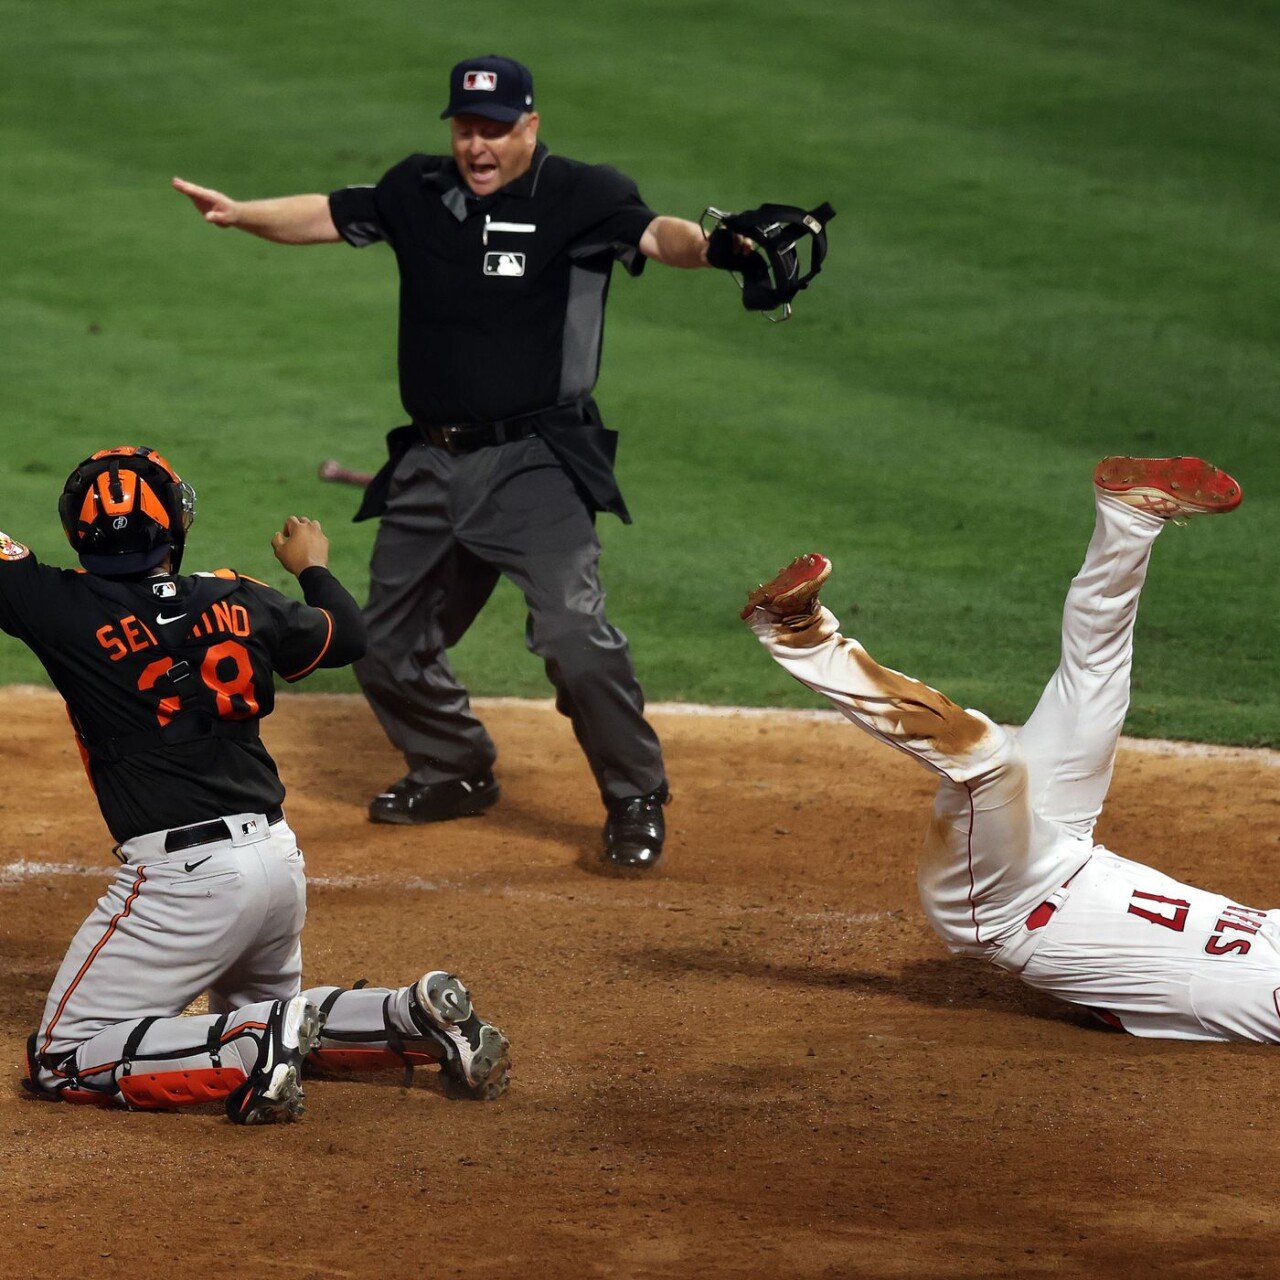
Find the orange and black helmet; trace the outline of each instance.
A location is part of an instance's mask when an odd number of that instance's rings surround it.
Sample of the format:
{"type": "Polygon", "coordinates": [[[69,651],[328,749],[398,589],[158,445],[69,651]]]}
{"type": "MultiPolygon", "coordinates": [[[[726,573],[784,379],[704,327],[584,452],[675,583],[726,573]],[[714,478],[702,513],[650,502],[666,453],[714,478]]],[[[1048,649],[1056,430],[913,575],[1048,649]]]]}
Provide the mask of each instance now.
{"type": "Polygon", "coordinates": [[[85,570],[104,576],[127,576],[153,569],[169,555],[173,573],[179,570],[186,534],[195,516],[195,494],[162,456],[150,448],[126,446],[99,451],[78,465],[68,478],[58,504],[61,523],[85,570]]]}

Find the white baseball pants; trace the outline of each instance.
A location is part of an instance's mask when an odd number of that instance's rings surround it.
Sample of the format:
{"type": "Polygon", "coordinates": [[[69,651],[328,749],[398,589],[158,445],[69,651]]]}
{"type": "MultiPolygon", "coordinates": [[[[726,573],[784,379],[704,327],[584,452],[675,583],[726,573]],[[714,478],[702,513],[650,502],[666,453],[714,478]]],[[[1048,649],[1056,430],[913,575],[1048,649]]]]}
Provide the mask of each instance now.
{"type": "Polygon", "coordinates": [[[874,662],[857,641],[840,636],[838,621],[826,610],[800,632],[777,623],[757,608],[749,624],[769,652],[791,675],[825,697],[864,731],[917,759],[941,778],[918,875],[918,888],[928,918],[951,951],[983,957],[1018,974],[1029,984],[1098,1013],[1106,1021],[1136,1035],[1190,1039],[1280,1042],[1280,915],[1242,907],[1176,881],[1093,844],[1093,831],[1105,799],[1128,703],[1136,611],[1153,543],[1165,522],[1099,493],[1095,531],[1064,607],[1061,662],[1024,729],[1012,735],[975,710],[963,710],[935,690],[874,662]]]}

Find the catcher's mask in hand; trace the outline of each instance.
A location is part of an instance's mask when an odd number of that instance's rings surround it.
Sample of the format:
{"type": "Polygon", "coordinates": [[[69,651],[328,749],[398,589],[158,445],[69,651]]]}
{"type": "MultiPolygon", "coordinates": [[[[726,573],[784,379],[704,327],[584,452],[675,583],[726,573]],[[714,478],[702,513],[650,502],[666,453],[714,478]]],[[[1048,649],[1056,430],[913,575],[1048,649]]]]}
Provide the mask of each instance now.
{"type": "Polygon", "coordinates": [[[768,204],[741,213],[727,213],[709,205],[702,217],[704,232],[709,218],[717,223],[708,235],[707,260],[711,266],[730,271],[740,283],[746,310],[770,312],[781,309],[781,315],[767,317],[780,322],[791,316],[791,301],[820,271],[827,252],[826,224],[836,215],[831,205],[826,202],[809,211],[790,205],[768,204]],[[735,251],[735,236],[741,235],[759,245],[759,252],[744,254],[735,251]],[[809,269],[802,273],[800,247],[805,238],[810,240],[809,269]]]}

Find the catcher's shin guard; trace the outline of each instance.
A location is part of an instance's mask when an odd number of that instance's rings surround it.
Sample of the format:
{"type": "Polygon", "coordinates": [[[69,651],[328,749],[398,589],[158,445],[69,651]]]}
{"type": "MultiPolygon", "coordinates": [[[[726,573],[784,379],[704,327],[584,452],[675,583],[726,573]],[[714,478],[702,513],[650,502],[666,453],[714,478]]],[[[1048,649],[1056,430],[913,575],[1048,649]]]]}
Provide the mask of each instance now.
{"type": "Polygon", "coordinates": [[[413,1035],[402,1034],[395,1015],[395,1005],[402,992],[370,988],[363,979],[350,988],[314,988],[305,994],[316,1001],[325,1023],[320,1045],[313,1050],[307,1060],[308,1069],[322,1072],[336,1070],[372,1071],[393,1068],[403,1068],[405,1088],[411,1085],[415,1068],[441,1060],[439,1053],[431,1053],[427,1046],[413,1043],[413,1035]]]}
{"type": "Polygon", "coordinates": [[[318,1003],[326,1019],[321,1044],[307,1062],[318,1069],[368,1070],[403,1066],[405,1085],[411,1084],[414,1068],[436,1062],[449,1085],[465,1096],[492,1101],[506,1090],[510,1062],[507,1040],[498,1029],[476,1016],[468,990],[456,976],[433,970],[411,986],[393,989],[363,987],[316,989],[305,994],[318,1003]]]}
{"type": "Polygon", "coordinates": [[[245,1081],[244,1071],[234,1068],[205,1068],[190,1070],[150,1073],[123,1078],[118,1083],[119,1092],[125,1104],[133,1110],[168,1109],[223,1100],[245,1081]]]}
{"type": "MultiPolygon", "coordinates": [[[[206,1045],[177,1051],[183,1064],[180,1068],[134,1072],[135,1065],[148,1059],[140,1053],[141,1042],[158,1018],[137,1021],[128,1035],[120,1058],[81,1068],[78,1063],[79,1049],[60,1054],[38,1053],[36,1033],[29,1038],[27,1049],[28,1076],[22,1083],[28,1091],[46,1099],[108,1107],[121,1106],[136,1110],[163,1110],[223,1099],[245,1080],[245,1071],[237,1065],[223,1067],[215,1057],[218,1065],[200,1066],[193,1059],[206,1045]]],[[[166,1068],[174,1058],[168,1049],[160,1055],[166,1068]]]]}
{"type": "MultiPolygon", "coordinates": [[[[307,1023],[298,1009],[285,1016],[297,1000],[249,1005],[228,1015],[185,1018],[150,1017],[111,1027],[69,1051],[39,1053],[35,1035],[28,1042],[28,1079],[23,1083],[29,1091],[50,1099],[142,1110],[166,1110],[253,1094],[233,1119],[241,1123],[262,1123],[240,1117],[256,1114],[259,1101],[290,1109],[284,1074],[274,1071],[284,1058],[294,1066],[294,1083],[302,1060],[318,1035],[318,1024],[307,1023]]],[[[300,1113],[301,1091],[298,1087],[295,1109],[300,1113]]]]}

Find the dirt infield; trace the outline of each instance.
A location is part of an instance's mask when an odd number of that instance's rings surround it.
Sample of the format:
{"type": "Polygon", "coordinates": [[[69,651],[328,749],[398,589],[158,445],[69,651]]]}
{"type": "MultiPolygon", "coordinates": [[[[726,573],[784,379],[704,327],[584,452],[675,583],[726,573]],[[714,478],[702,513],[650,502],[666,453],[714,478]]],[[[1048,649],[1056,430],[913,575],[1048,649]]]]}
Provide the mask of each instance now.
{"type": "MultiPolygon", "coordinates": [[[[914,895],[913,860],[932,787],[924,773],[834,718],[654,716],[666,742],[675,798],[664,870],[646,881],[605,879],[592,868],[601,812],[567,724],[542,707],[493,706],[486,714],[502,752],[503,804],[483,817],[429,829],[372,828],[362,817],[369,791],[397,775],[396,761],[357,699],[285,697],[268,728],[312,878],[306,980],[405,982],[432,966],[456,968],[512,1040],[515,1069],[508,1097],[490,1106],[447,1100],[429,1072],[406,1091],[397,1076],[313,1082],[303,1123],[266,1130],[238,1130],[213,1113],[130,1114],[30,1101],[18,1088],[24,1045],[66,944],[115,866],[56,699],[44,692],[0,693],[8,746],[0,870],[0,1065],[0,1204],[4,1209],[3,1277],[244,1275],[266,1277],[691,1277],[1275,1276],[1280,1268],[1279,1058],[1268,1048],[1165,1045],[1107,1033],[986,966],[949,960],[926,926],[914,895]]],[[[1280,779],[1275,756],[1181,756],[1125,751],[1100,835],[1112,847],[1261,907],[1278,902],[1280,779]]]]}

